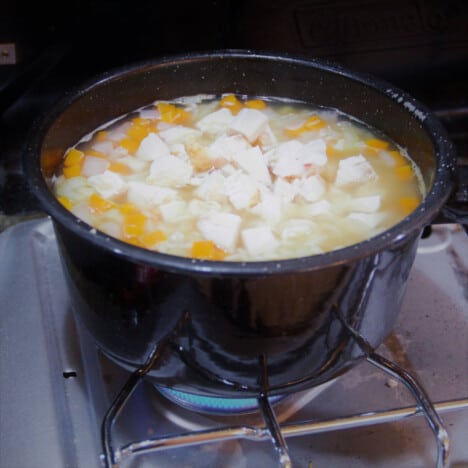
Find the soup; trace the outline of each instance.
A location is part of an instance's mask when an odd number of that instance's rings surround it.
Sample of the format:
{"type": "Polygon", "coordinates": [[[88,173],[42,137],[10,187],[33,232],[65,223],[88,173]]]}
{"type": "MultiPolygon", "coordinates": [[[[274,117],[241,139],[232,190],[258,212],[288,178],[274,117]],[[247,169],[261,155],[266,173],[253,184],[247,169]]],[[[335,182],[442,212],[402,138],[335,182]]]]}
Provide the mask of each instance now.
{"type": "Polygon", "coordinates": [[[300,257],[323,253],[360,242],[390,228],[414,210],[422,200],[424,188],[418,169],[405,151],[377,131],[334,109],[317,108],[304,103],[271,98],[260,99],[229,94],[220,97],[203,95],[181,98],[170,102],[158,101],[96,129],[67,151],[53,181],[53,190],[59,201],[70,211],[96,229],[121,240],[141,247],[169,254],[200,259],[231,261],[258,261],[300,257]]]}

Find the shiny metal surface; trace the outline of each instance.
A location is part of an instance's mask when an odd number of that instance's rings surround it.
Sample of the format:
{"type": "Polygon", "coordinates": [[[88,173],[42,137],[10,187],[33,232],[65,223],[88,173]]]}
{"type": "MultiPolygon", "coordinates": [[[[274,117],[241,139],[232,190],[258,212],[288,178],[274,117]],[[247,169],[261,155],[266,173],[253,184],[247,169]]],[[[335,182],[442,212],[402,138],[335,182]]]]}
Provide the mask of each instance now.
{"type": "MultiPolygon", "coordinates": [[[[18,225],[0,235],[0,295],[2,299],[0,335],[0,369],[2,376],[16,376],[12,379],[0,379],[0,449],[3,463],[10,467],[47,468],[53,466],[100,467],[99,425],[111,401],[128,378],[127,374],[100,355],[73,322],[50,221],[36,221],[18,225]]],[[[451,462],[453,466],[464,466],[468,461],[466,434],[468,430],[468,364],[467,360],[468,302],[466,291],[468,241],[464,232],[455,226],[435,226],[431,237],[420,242],[415,264],[411,272],[402,312],[393,332],[378,351],[417,375],[433,402],[461,401],[461,405],[442,415],[451,439],[451,462]]],[[[405,390],[399,385],[365,362],[341,377],[314,399],[298,393],[295,400],[300,406],[287,408],[287,421],[280,419],[295,467],[321,466],[358,467],[432,466],[436,458],[433,436],[422,418],[408,418],[396,423],[394,417],[408,416],[414,412],[405,390]],[[369,425],[357,429],[349,415],[360,415],[360,421],[369,425]],[[301,438],[302,429],[320,431],[301,438]],[[325,431],[340,426],[347,431],[325,431]],[[373,424],[381,418],[386,424],[373,424]]],[[[252,468],[272,465],[276,459],[270,443],[254,442],[243,439],[161,451],[123,460],[122,468],[140,468],[157,465],[164,468],[189,464],[212,468],[219,466],[252,468]]],[[[152,387],[143,382],[135,393],[115,430],[116,443],[121,446],[152,435],[179,433],[181,427],[208,427],[219,422],[203,415],[195,415],[178,408],[178,417],[171,415],[165,402],[156,413],[150,400],[155,398],[152,387]]],[[[259,424],[258,418],[239,419],[227,419],[230,426],[247,426],[259,424]]]]}

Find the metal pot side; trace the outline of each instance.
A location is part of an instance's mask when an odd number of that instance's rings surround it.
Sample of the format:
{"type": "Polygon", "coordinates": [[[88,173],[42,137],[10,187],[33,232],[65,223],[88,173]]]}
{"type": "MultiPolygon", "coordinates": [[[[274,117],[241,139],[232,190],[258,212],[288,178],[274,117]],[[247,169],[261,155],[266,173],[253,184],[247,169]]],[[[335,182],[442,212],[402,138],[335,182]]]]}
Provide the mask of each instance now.
{"type": "Polygon", "coordinates": [[[376,348],[390,332],[399,310],[421,229],[435,217],[450,194],[455,154],[441,125],[421,104],[388,84],[351,73],[333,65],[309,59],[236,51],[214,53],[173,57],[110,73],[67,96],[36,128],[25,155],[25,165],[32,189],[53,219],[75,314],[86,326],[104,352],[125,367],[133,369],[143,364],[154,347],[167,337],[169,342],[158,365],[148,374],[161,384],[186,391],[205,394],[237,395],[240,390],[250,397],[266,390],[273,394],[298,390],[328,381],[346,370],[364,355],[351,333],[358,333],[376,348]],[[379,129],[408,150],[420,168],[428,191],[419,208],[395,227],[367,241],[330,253],[297,259],[269,262],[219,262],[199,261],[149,252],[99,233],[66,211],[55,199],[48,187],[48,181],[65,150],[85,134],[113,118],[156,100],[203,93],[218,94],[229,92],[248,95],[287,97],[339,109],[379,129]]]}

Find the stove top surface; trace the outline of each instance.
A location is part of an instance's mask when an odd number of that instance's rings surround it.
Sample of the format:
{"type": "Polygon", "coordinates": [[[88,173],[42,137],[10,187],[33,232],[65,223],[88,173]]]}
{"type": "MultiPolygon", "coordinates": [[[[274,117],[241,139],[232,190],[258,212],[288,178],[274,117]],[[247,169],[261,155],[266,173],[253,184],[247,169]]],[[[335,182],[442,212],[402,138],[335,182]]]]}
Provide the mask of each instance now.
{"type": "MultiPolygon", "coordinates": [[[[61,466],[100,467],[100,424],[107,408],[128,377],[127,373],[108,361],[94,346],[86,331],[76,326],[70,309],[51,222],[47,219],[18,223],[0,235],[0,295],[2,302],[0,317],[0,448],[3,466],[18,468],[61,466]]],[[[378,352],[417,375],[433,402],[468,399],[468,237],[458,225],[434,226],[432,236],[421,240],[397,325],[378,352]]],[[[416,417],[402,421],[287,439],[294,466],[379,467],[409,466],[416,467],[434,466],[436,448],[432,433],[423,418],[416,417]]],[[[404,386],[364,362],[324,388],[296,394],[278,405],[278,415],[282,423],[325,419],[415,405],[404,386]]],[[[149,383],[139,386],[115,426],[116,442],[122,444],[162,434],[171,434],[225,424],[262,424],[258,414],[224,417],[195,414],[166,401],[149,383]]],[[[275,453],[269,442],[231,440],[143,455],[122,462],[121,467],[177,466],[238,467],[270,466],[275,463],[275,453]]],[[[442,417],[451,438],[451,460],[453,467],[468,464],[468,449],[465,438],[468,431],[468,410],[445,413],[442,417]]]]}

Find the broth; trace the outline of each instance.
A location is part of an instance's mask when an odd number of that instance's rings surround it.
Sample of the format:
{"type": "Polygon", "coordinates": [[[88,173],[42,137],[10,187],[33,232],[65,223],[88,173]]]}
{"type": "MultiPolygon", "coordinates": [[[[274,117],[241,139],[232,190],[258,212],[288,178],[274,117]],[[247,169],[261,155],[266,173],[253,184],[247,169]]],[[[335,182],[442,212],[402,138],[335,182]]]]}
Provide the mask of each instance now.
{"type": "Polygon", "coordinates": [[[53,181],[53,190],[59,201],[74,214],[95,228],[111,236],[141,247],[174,255],[212,260],[250,261],[292,258],[318,254],[361,242],[395,225],[418,206],[424,194],[424,187],[418,169],[405,151],[377,131],[338,111],[280,99],[243,97],[230,94],[219,97],[202,95],[182,98],[170,102],[159,101],[103,126],[84,138],[67,151],[53,181]]]}

